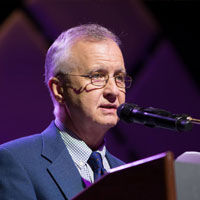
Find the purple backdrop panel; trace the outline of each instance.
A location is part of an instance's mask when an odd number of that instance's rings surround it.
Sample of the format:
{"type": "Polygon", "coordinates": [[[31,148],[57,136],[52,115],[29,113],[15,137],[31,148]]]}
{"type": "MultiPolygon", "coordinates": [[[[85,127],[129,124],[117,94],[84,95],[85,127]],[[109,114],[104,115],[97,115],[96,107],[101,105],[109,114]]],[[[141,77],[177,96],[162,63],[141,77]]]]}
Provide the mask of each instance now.
{"type": "Polygon", "coordinates": [[[0,56],[1,80],[0,88],[1,92],[0,96],[0,106],[1,114],[0,118],[1,124],[0,143],[26,135],[40,131],[47,126],[47,125],[52,118],[52,107],[48,92],[43,83],[44,66],[44,58],[47,47],[44,39],[34,28],[31,24],[21,12],[16,11],[11,15],[1,27],[0,32],[0,56]]]}
{"type": "Polygon", "coordinates": [[[158,32],[159,28],[149,13],[145,10],[143,6],[136,1],[132,2],[128,1],[95,1],[91,0],[71,1],[59,1],[37,0],[27,2],[27,7],[30,11],[34,17],[43,28],[45,33],[49,38],[54,39],[63,31],[74,26],[86,23],[98,23],[103,25],[109,28],[119,35],[123,43],[122,47],[124,51],[125,60],[128,67],[133,66],[133,64],[137,62],[140,57],[146,54],[147,48],[152,40],[158,32]]]}

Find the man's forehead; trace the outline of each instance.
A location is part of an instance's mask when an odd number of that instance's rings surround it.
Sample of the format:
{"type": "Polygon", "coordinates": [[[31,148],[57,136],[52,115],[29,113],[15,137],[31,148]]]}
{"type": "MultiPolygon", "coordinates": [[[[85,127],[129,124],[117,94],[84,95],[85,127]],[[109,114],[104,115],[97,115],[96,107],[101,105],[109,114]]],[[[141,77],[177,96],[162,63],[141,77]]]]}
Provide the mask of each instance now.
{"type": "Polygon", "coordinates": [[[100,45],[104,44],[102,45],[104,45],[108,44],[116,47],[117,49],[118,47],[121,52],[120,48],[116,42],[111,39],[107,38],[100,40],[93,40],[85,38],[80,38],[76,40],[71,43],[70,47],[72,50],[76,50],[80,48],[85,48],[92,47],[100,45]]]}
{"type": "Polygon", "coordinates": [[[115,71],[120,71],[125,72],[124,62],[122,53],[120,49],[117,44],[113,41],[109,39],[104,41],[93,42],[82,40],[77,41],[72,45],[71,50],[71,55],[78,65],[77,68],[88,68],[88,70],[109,70],[111,69],[115,71]],[[86,66],[81,66],[85,64],[86,66]]]}

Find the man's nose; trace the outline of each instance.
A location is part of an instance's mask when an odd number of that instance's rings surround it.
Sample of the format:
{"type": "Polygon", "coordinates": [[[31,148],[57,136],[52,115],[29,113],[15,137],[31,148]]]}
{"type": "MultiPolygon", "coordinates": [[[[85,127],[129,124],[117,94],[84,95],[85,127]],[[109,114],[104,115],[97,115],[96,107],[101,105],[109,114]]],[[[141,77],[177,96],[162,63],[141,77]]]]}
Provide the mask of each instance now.
{"type": "Polygon", "coordinates": [[[117,96],[119,95],[120,91],[118,86],[116,85],[114,77],[113,77],[109,78],[109,79],[105,87],[104,88],[104,93],[103,93],[105,98],[107,98],[110,102],[114,102],[115,101],[117,96]]]}

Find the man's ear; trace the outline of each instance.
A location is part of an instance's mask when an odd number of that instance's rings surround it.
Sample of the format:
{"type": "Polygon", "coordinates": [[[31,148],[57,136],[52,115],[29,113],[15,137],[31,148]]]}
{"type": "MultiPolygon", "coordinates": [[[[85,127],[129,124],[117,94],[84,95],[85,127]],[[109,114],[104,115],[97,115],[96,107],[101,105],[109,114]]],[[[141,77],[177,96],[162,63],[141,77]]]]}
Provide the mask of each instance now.
{"type": "Polygon", "coordinates": [[[55,100],[59,103],[64,103],[64,90],[61,83],[58,78],[54,77],[53,77],[49,80],[48,84],[53,96],[54,96],[55,100]]]}

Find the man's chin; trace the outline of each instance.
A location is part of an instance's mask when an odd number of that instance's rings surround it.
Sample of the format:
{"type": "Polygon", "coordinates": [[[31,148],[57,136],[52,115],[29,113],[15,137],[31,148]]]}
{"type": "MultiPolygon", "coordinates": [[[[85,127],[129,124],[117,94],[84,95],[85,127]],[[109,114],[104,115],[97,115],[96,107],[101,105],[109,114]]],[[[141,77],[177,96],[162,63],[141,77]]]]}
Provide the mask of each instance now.
{"type": "Polygon", "coordinates": [[[104,121],[103,119],[100,124],[105,127],[110,128],[114,127],[114,125],[115,127],[118,121],[118,119],[109,119],[111,120],[107,119],[107,121],[105,117],[104,121]]]}

